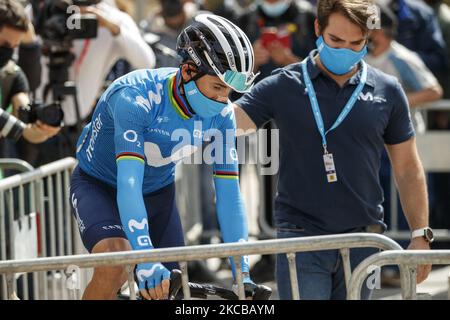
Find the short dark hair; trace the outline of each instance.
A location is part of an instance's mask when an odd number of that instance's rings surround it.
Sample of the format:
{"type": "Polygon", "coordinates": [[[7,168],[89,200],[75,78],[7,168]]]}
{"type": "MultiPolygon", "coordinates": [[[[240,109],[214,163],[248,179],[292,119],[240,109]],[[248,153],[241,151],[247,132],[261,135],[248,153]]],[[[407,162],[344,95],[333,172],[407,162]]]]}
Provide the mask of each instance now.
{"type": "Polygon", "coordinates": [[[162,0],[160,1],[161,7],[161,12],[162,16],[168,18],[177,16],[183,13],[183,4],[181,0],[162,0]]]}
{"type": "Polygon", "coordinates": [[[5,26],[19,30],[24,32],[28,31],[29,20],[26,14],[23,6],[16,0],[0,0],[0,30],[5,26]]]}
{"type": "Polygon", "coordinates": [[[365,35],[369,32],[368,22],[373,16],[373,11],[369,8],[374,5],[374,0],[318,0],[317,7],[317,15],[320,31],[321,32],[328,26],[329,18],[333,13],[339,13],[343,15],[356,25],[360,27],[365,35]]]}

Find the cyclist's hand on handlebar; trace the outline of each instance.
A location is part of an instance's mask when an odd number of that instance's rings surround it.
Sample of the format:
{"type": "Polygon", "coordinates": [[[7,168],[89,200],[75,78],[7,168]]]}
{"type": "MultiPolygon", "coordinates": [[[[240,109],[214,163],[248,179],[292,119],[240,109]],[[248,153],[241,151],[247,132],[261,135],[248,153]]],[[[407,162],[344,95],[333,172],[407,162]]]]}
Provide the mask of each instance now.
{"type": "Polygon", "coordinates": [[[257,285],[251,280],[250,276],[246,276],[245,274],[243,281],[246,300],[253,300],[253,298],[257,285]]]}
{"type": "MultiPolygon", "coordinates": [[[[248,274],[244,274],[244,276],[243,280],[244,286],[245,296],[247,300],[269,300],[269,299],[271,295],[272,291],[269,287],[262,285],[255,284],[251,279],[249,275],[248,274]]],[[[235,283],[234,287],[237,294],[237,285],[235,283]]]]}
{"type": "Polygon", "coordinates": [[[264,285],[259,285],[252,282],[253,283],[244,283],[244,288],[247,300],[269,300],[272,293],[272,289],[264,285]]]}
{"type": "Polygon", "coordinates": [[[147,300],[155,300],[166,299],[168,298],[170,282],[170,272],[160,263],[142,263],[137,266],[136,273],[136,278],[137,276],[139,290],[142,297],[147,300]]]}

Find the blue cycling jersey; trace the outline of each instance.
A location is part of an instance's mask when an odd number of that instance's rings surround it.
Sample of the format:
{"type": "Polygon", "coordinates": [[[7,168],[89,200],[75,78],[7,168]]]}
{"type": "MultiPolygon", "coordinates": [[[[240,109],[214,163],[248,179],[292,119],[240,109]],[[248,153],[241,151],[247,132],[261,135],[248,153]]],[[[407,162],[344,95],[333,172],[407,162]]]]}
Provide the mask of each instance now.
{"type": "MultiPolygon", "coordinates": [[[[215,136],[218,129],[224,138],[235,130],[234,115],[232,109],[227,109],[213,118],[203,119],[193,113],[180,94],[176,84],[179,79],[178,69],[170,68],[163,68],[155,70],[138,70],[118,79],[108,88],[99,101],[89,125],[85,127],[78,143],[77,156],[81,168],[90,175],[115,187],[117,186],[117,173],[116,158],[135,157],[146,161],[142,190],[144,194],[157,190],[173,182],[176,163],[191,154],[209,138],[205,134],[215,136]],[[130,101],[115,105],[112,101],[120,94],[130,101]],[[192,135],[186,137],[186,132],[192,135]]],[[[213,163],[215,174],[225,177],[237,177],[237,160],[234,142],[224,139],[223,158],[224,164],[213,163]]]]}
{"type": "MultiPolygon", "coordinates": [[[[81,169],[89,175],[116,188],[118,206],[123,227],[132,248],[136,250],[152,248],[151,236],[148,231],[148,222],[142,195],[158,190],[174,181],[175,167],[178,162],[190,156],[200,148],[209,158],[214,167],[214,179],[216,190],[216,203],[218,218],[224,241],[228,242],[247,241],[247,224],[239,188],[237,152],[235,146],[235,131],[236,127],[233,108],[229,105],[218,115],[211,118],[200,118],[190,107],[179,90],[180,72],[175,68],[163,68],[154,70],[140,70],[132,72],[114,81],[101,97],[94,112],[91,123],[84,128],[77,145],[77,157],[81,169]]],[[[248,263],[246,257],[242,258],[244,272],[248,272],[248,263]]]]}

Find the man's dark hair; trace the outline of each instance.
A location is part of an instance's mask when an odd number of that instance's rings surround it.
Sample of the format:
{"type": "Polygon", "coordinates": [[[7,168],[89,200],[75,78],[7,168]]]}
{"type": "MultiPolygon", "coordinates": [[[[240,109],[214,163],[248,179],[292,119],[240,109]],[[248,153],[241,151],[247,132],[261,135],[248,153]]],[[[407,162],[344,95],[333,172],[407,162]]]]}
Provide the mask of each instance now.
{"type": "Polygon", "coordinates": [[[161,12],[162,16],[168,18],[173,17],[179,15],[183,12],[183,4],[181,0],[160,0],[161,8],[161,12]]]}
{"type": "Polygon", "coordinates": [[[343,15],[353,23],[361,28],[361,29],[365,35],[369,32],[368,22],[373,15],[373,13],[369,8],[374,5],[374,0],[318,0],[317,7],[317,17],[321,33],[328,26],[329,18],[333,13],[339,13],[343,15]]]}
{"type": "Polygon", "coordinates": [[[16,0],[0,0],[0,30],[5,26],[18,30],[25,32],[27,32],[28,28],[29,20],[26,14],[23,6],[16,0]]]}

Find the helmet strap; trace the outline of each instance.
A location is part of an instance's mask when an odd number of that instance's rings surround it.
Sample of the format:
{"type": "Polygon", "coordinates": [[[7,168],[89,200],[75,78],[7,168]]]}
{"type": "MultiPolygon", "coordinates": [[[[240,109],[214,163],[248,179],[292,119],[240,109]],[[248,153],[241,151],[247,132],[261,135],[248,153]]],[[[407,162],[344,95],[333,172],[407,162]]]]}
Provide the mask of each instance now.
{"type": "MultiPolygon", "coordinates": [[[[206,73],[198,69],[198,68],[195,64],[190,62],[185,62],[187,63],[181,63],[179,67],[180,73],[180,80],[178,84],[178,88],[185,99],[185,101],[190,111],[194,114],[196,113],[194,112],[192,107],[187,100],[185,95],[184,88],[181,90],[182,85],[189,83],[191,81],[195,81],[202,77],[202,76],[206,75],[206,73]],[[185,81],[182,75],[182,66],[185,64],[189,64],[187,65],[192,66],[196,69],[195,71],[197,74],[189,79],[188,81],[185,81]]],[[[189,68],[188,70],[188,76],[192,72],[189,68]]]]}
{"type": "MultiPolygon", "coordinates": [[[[180,80],[179,87],[181,84],[185,84],[191,81],[196,81],[206,74],[205,72],[200,70],[195,64],[190,62],[188,62],[180,64],[180,74],[182,71],[182,67],[185,63],[186,64],[195,68],[196,75],[192,77],[187,81],[184,80],[182,76],[180,78],[181,82],[180,80]]],[[[193,70],[188,69],[187,72],[188,75],[190,75],[192,71],[193,70]]]]}

